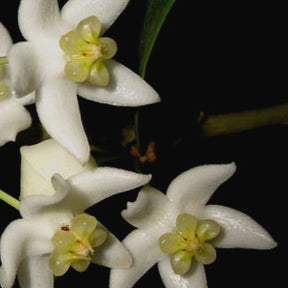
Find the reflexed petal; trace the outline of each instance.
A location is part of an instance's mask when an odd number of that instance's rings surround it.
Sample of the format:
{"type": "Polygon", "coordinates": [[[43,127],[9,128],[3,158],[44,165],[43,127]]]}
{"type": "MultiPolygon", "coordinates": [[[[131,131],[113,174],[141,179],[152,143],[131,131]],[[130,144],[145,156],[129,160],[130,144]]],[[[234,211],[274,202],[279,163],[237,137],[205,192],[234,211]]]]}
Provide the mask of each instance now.
{"type": "Polygon", "coordinates": [[[186,247],[185,246],[181,244],[184,244],[181,237],[179,235],[172,233],[165,233],[167,234],[163,234],[159,239],[159,245],[162,252],[166,254],[171,254],[176,252],[186,247]]]}
{"type": "Polygon", "coordinates": [[[109,72],[110,78],[109,84],[104,87],[100,87],[92,85],[88,83],[83,83],[78,86],[78,94],[83,97],[89,100],[102,103],[118,106],[138,106],[151,104],[161,101],[156,91],[146,82],[138,75],[124,66],[117,62],[113,60],[106,60],[105,64],[109,72]]]}
{"type": "Polygon", "coordinates": [[[91,157],[89,162],[83,167],[76,158],[60,145],[52,139],[49,139],[34,145],[21,147],[20,151],[21,153],[21,193],[20,198],[22,199],[29,195],[35,195],[44,194],[53,195],[55,192],[51,182],[51,178],[55,173],[59,173],[65,178],[86,170],[89,170],[96,167],[96,164],[93,158],[91,157]]]}
{"type": "Polygon", "coordinates": [[[195,215],[207,202],[218,187],[220,185],[233,175],[235,171],[235,163],[230,164],[214,165],[205,165],[193,168],[189,170],[184,172],[178,176],[172,181],[167,190],[167,197],[177,205],[182,208],[182,211],[195,215]]]}
{"type": "Polygon", "coordinates": [[[78,59],[76,60],[70,61],[66,63],[65,68],[65,74],[69,80],[76,82],[84,82],[88,77],[90,70],[90,63],[87,63],[87,61],[83,61],[82,59],[78,59]]]}
{"type": "Polygon", "coordinates": [[[41,38],[41,34],[47,36],[47,33],[54,35],[62,26],[60,15],[59,11],[58,0],[22,0],[20,3],[18,14],[19,27],[23,35],[26,39],[33,40],[41,38]],[[33,13],[30,12],[33,11],[33,13]]]}
{"type": "Polygon", "coordinates": [[[132,254],[133,264],[129,269],[112,269],[110,275],[110,288],[131,288],[152,266],[156,264],[163,255],[159,248],[158,243],[158,236],[155,237],[155,231],[147,230],[143,231],[138,229],[132,232],[123,240],[123,244],[127,247],[132,254]]]}
{"type": "Polygon", "coordinates": [[[88,239],[89,237],[95,229],[97,225],[97,221],[95,217],[92,216],[87,214],[78,214],[78,215],[74,217],[71,223],[71,228],[78,238],[83,239],[88,239]]]}
{"type": "Polygon", "coordinates": [[[69,186],[67,182],[59,175],[55,174],[52,179],[52,183],[55,188],[54,195],[32,195],[28,197],[23,198],[20,203],[20,212],[23,218],[32,218],[43,216],[48,219],[48,216],[53,217],[53,214],[50,212],[56,212],[58,219],[62,215],[64,220],[66,218],[66,214],[70,215],[72,212],[68,210],[59,209],[62,201],[66,196],[69,191],[69,186]],[[48,215],[45,215],[45,210],[48,210],[48,215]]]}
{"type": "Polygon", "coordinates": [[[158,223],[158,230],[159,236],[164,233],[169,232],[170,227],[174,227],[175,225],[176,213],[173,209],[173,207],[167,198],[163,193],[156,189],[148,185],[141,189],[135,202],[132,203],[128,202],[127,205],[127,209],[122,211],[122,215],[125,219],[127,221],[134,226],[143,228],[151,226],[153,222],[156,226],[158,223]]]}
{"type": "Polygon", "coordinates": [[[94,248],[99,246],[103,244],[106,240],[108,236],[108,231],[107,233],[104,229],[98,228],[92,233],[92,234],[89,239],[90,243],[91,243],[91,247],[94,248]]]}
{"type": "Polygon", "coordinates": [[[131,255],[128,249],[110,232],[99,222],[99,226],[102,230],[107,231],[108,236],[103,244],[95,248],[92,260],[92,262],[106,267],[113,268],[127,268],[131,266],[132,262],[131,255]]]}
{"type": "Polygon", "coordinates": [[[12,39],[8,31],[4,25],[0,22],[0,55],[2,56],[6,56],[8,50],[12,45],[13,44],[12,39]]]}
{"type": "Polygon", "coordinates": [[[76,85],[67,79],[55,76],[53,79],[46,80],[39,90],[39,98],[36,99],[36,106],[40,120],[51,137],[61,145],[62,145],[79,160],[82,164],[86,164],[90,155],[90,148],[82,123],[76,91],[76,85]]]}
{"type": "Polygon", "coordinates": [[[196,217],[192,216],[194,215],[186,214],[182,214],[177,217],[176,228],[176,230],[175,231],[180,235],[186,238],[194,238],[195,236],[197,225],[198,223],[196,217]]]}
{"type": "Polygon", "coordinates": [[[117,46],[116,42],[112,39],[110,38],[104,37],[99,39],[99,42],[103,48],[102,47],[103,53],[102,59],[109,59],[113,57],[116,54],[117,50],[117,46]]]}
{"type": "Polygon", "coordinates": [[[87,80],[92,84],[100,86],[107,86],[107,85],[109,82],[109,72],[104,63],[102,62],[104,61],[98,60],[100,61],[96,61],[92,66],[87,80]]]}
{"type": "Polygon", "coordinates": [[[186,251],[180,251],[178,252],[177,252],[172,255],[170,260],[172,268],[175,274],[182,275],[188,272],[191,266],[192,260],[191,253],[190,253],[186,251]]]}
{"type": "Polygon", "coordinates": [[[0,109],[1,113],[0,122],[0,146],[1,146],[10,141],[15,141],[16,137],[19,132],[24,130],[30,127],[32,120],[30,115],[28,111],[20,104],[18,102],[15,98],[8,98],[0,101],[0,109]]]}
{"type": "Polygon", "coordinates": [[[58,253],[57,251],[53,251],[50,255],[49,260],[49,265],[51,268],[53,272],[53,275],[57,276],[61,276],[65,274],[68,270],[70,266],[71,262],[71,257],[67,254],[58,253]]]}
{"type": "Polygon", "coordinates": [[[74,30],[71,31],[63,35],[60,39],[59,44],[61,48],[65,53],[69,55],[78,54],[80,50],[80,49],[84,44],[85,43],[82,38],[80,33],[74,30]]]}
{"type": "Polygon", "coordinates": [[[216,205],[209,205],[205,207],[202,217],[213,219],[219,223],[221,227],[221,233],[213,242],[217,247],[224,248],[232,248],[265,249],[270,249],[274,248],[277,244],[272,238],[267,231],[254,220],[252,218],[245,214],[236,210],[227,207],[216,205]]]}
{"type": "Polygon", "coordinates": [[[101,30],[101,24],[99,20],[96,16],[91,16],[83,20],[77,25],[76,30],[79,31],[79,32],[85,41],[90,42],[95,42],[95,40],[97,40],[100,34],[101,30]]]}
{"type": "Polygon", "coordinates": [[[29,256],[29,257],[46,254],[51,252],[52,248],[51,241],[50,243],[51,234],[48,228],[41,225],[30,225],[32,224],[22,219],[11,222],[4,231],[1,237],[1,259],[2,265],[0,274],[1,282],[4,287],[12,287],[15,280],[16,274],[20,263],[25,257],[29,256]]]}
{"type": "Polygon", "coordinates": [[[38,71],[38,64],[34,53],[34,49],[32,44],[27,42],[21,42],[12,46],[8,53],[9,68],[11,77],[11,82],[12,86],[16,93],[18,97],[26,96],[28,94],[32,92],[39,87],[40,83],[40,74],[38,71]]]}
{"type": "Polygon", "coordinates": [[[167,260],[159,261],[158,266],[159,272],[162,278],[162,280],[166,288],[208,288],[207,284],[205,272],[203,265],[198,263],[194,261],[191,268],[189,272],[188,272],[184,275],[176,275],[172,269],[169,259],[165,259],[167,260]]]}
{"type": "Polygon", "coordinates": [[[28,257],[20,264],[18,274],[18,279],[20,283],[21,288],[54,288],[54,280],[52,272],[49,266],[48,254],[44,256],[28,257]]]}
{"type": "Polygon", "coordinates": [[[216,259],[217,253],[216,255],[216,251],[214,247],[208,243],[204,243],[200,246],[202,247],[196,252],[195,257],[197,260],[199,262],[206,265],[209,264],[213,263],[216,259]]]}
{"type": "Polygon", "coordinates": [[[91,261],[90,259],[78,259],[74,261],[71,264],[72,268],[74,269],[78,272],[84,272],[88,267],[91,261]]]}
{"type": "Polygon", "coordinates": [[[67,200],[70,204],[69,207],[73,210],[75,214],[80,213],[97,203],[113,195],[134,189],[147,183],[151,179],[151,175],[145,175],[132,172],[121,169],[107,167],[99,168],[82,172],[69,178],[68,182],[71,187],[67,200]]]}
{"type": "Polygon", "coordinates": [[[125,8],[129,1],[130,0],[104,0],[106,1],[100,0],[71,0],[66,3],[62,9],[61,14],[62,12],[62,18],[73,26],[75,26],[82,20],[92,15],[94,15],[98,17],[102,25],[102,32],[103,34],[118,17],[125,8]]]}
{"type": "Polygon", "coordinates": [[[204,219],[199,221],[197,230],[197,234],[199,238],[202,242],[213,239],[219,235],[221,228],[221,227],[218,223],[213,220],[209,220],[204,219]]]}

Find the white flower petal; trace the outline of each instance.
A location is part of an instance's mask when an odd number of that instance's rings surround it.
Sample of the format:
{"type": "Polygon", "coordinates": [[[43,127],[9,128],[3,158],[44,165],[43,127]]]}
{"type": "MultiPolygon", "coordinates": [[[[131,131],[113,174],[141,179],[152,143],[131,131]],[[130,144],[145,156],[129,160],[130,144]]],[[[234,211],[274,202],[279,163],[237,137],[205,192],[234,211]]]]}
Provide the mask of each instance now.
{"type": "Polygon", "coordinates": [[[13,43],[9,33],[5,26],[0,22],[0,55],[2,56],[6,56],[7,54],[8,49],[12,46],[13,43]]]}
{"type": "Polygon", "coordinates": [[[61,26],[61,21],[58,0],[21,0],[18,12],[18,17],[19,27],[24,37],[28,40],[40,39],[42,35],[49,33],[54,34],[61,26]]]}
{"type": "Polygon", "coordinates": [[[38,88],[40,81],[38,70],[38,65],[35,57],[33,45],[27,42],[21,42],[12,46],[8,53],[9,68],[10,72],[11,84],[17,95],[19,97],[25,96],[33,91],[38,88]]]}
{"type": "Polygon", "coordinates": [[[63,19],[72,25],[75,26],[82,20],[92,15],[94,15],[98,17],[102,25],[102,34],[107,30],[118,17],[125,8],[129,1],[130,0],[104,0],[106,1],[100,0],[69,0],[64,6],[61,11],[63,19]]]}
{"type": "Polygon", "coordinates": [[[52,247],[50,239],[52,235],[50,235],[48,229],[39,225],[34,225],[22,219],[11,222],[7,227],[3,233],[1,237],[1,259],[2,265],[0,275],[0,280],[1,284],[4,288],[8,287],[12,287],[17,273],[18,267],[21,262],[25,257],[30,256],[42,255],[51,252],[52,247]]]}
{"type": "Polygon", "coordinates": [[[121,169],[106,167],[102,167],[87,171],[86,171],[70,177],[68,181],[71,187],[68,197],[68,201],[74,205],[74,213],[80,213],[95,204],[113,195],[134,189],[145,184],[150,181],[152,175],[145,175],[132,172],[121,169]]]}
{"type": "Polygon", "coordinates": [[[137,229],[132,232],[123,240],[123,244],[129,249],[132,255],[133,259],[133,264],[130,268],[126,269],[112,269],[110,275],[110,288],[131,288],[150,268],[156,264],[163,255],[159,248],[158,243],[158,237],[155,237],[155,231],[143,230],[137,229]]]}
{"type": "Polygon", "coordinates": [[[156,91],[145,81],[138,75],[123,65],[113,60],[109,60],[106,62],[110,75],[110,81],[108,86],[102,87],[92,85],[88,83],[80,84],[78,87],[78,94],[84,98],[97,102],[118,106],[130,106],[130,107],[146,105],[155,103],[161,101],[156,91]]]}
{"type": "MultiPolygon", "coordinates": [[[[127,268],[131,266],[132,264],[132,259],[131,255],[129,251],[112,233],[108,231],[108,237],[104,243],[100,246],[96,248],[93,255],[92,262],[106,267],[113,268],[127,268]]],[[[99,221],[97,227],[101,227],[103,229],[107,231],[107,230],[99,221]]]]}
{"type": "Polygon", "coordinates": [[[127,205],[127,209],[122,211],[122,215],[125,220],[135,227],[139,227],[143,228],[151,226],[152,224],[159,225],[159,234],[161,228],[168,230],[167,225],[168,223],[168,227],[175,225],[177,215],[175,211],[173,211],[173,207],[167,197],[163,193],[156,189],[148,185],[146,185],[138,194],[136,201],[132,203],[128,202],[127,205]]]}
{"type": "Polygon", "coordinates": [[[166,288],[208,288],[207,283],[204,266],[203,265],[196,262],[192,264],[191,270],[183,276],[175,274],[172,269],[169,259],[166,259],[159,262],[158,265],[159,272],[161,276],[162,280],[165,285],[166,288]]]}
{"type": "Polygon", "coordinates": [[[52,271],[49,265],[49,255],[43,255],[45,256],[28,257],[20,264],[18,274],[18,278],[21,288],[54,288],[54,279],[52,271]]]}
{"type": "Polygon", "coordinates": [[[21,105],[18,102],[15,98],[8,98],[0,101],[0,109],[1,113],[0,122],[0,147],[9,141],[15,141],[16,136],[19,132],[24,130],[30,127],[32,120],[30,115],[28,111],[21,105]]]}
{"type": "MultiPolygon", "coordinates": [[[[49,213],[53,212],[57,212],[58,216],[62,212],[60,208],[57,204],[62,205],[61,201],[65,198],[69,191],[70,187],[66,181],[60,175],[56,174],[52,178],[52,183],[55,190],[54,195],[32,195],[23,199],[20,203],[20,212],[23,218],[25,219],[45,216],[45,211],[49,211],[49,213]]],[[[63,213],[66,214],[66,212],[63,208],[63,213]]]]}
{"type": "Polygon", "coordinates": [[[276,243],[265,229],[249,216],[241,212],[227,207],[216,205],[209,205],[204,208],[203,213],[201,216],[208,219],[213,219],[218,222],[221,226],[221,234],[214,240],[214,244],[218,247],[223,248],[237,248],[260,249],[270,249],[274,248],[277,244],[276,243]]]}
{"type": "Polygon", "coordinates": [[[20,151],[21,153],[21,191],[20,200],[30,195],[37,195],[41,194],[48,195],[53,195],[55,192],[51,182],[51,178],[55,173],[59,173],[65,178],[67,178],[82,171],[89,170],[97,166],[92,156],[89,161],[84,167],[62,146],[52,139],[49,139],[35,145],[21,147],[20,151]]]}
{"type": "Polygon", "coordinates": [[[38,98],[36,98],[36,107],[40,120],[50,136],[74,155],[82,164],[86,164],[90,156],[90,147],[82,123],[76,91],[76,84],[69,80],[56,75],[51,79],[46,79],[39,90],[38,98]]]}
{"type": "Polygon", "coordinates": [[[184,172],[178,176],[172,181],[167,190],[167,197],[172,201],[179,207],[182,207],[182,211],[188,213],[193,214],[197,214],[197,211],[204,206],[218,187],[220,185],[233,175],[236,169],[235,164],[231,163],[232,164],[226,164],[204,165],[196,167],[184,172]]]}

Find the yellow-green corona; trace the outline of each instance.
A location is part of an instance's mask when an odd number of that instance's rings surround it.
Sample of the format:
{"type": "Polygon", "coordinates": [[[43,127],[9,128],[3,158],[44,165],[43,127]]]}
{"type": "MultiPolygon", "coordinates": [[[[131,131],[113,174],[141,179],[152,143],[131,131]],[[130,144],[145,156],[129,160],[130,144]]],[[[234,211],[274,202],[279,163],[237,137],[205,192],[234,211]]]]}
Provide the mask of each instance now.
{"type": "Polygon", "coordinates": [[[215,238],[220,234],[220,225],[213,220],[204,219],[198,221],[195,216],[188,214],[181,214],[177,217],[176,226],[173,232],[162,235],[159,240],[160,249],[164,253],[170,255],[170,260],[173,271],[177,274],[182,275],[188,272],[191,266],[193,257],[199,262],[203,264],[210,264],[216,260],[216,250],[212,245],[206,242],[215,238]]]}
{"type": "Polygon", "coordinates": [[[54,249],[50,256],[49,261],[50,266],[55,276],[61,276],[66,273],[70,266],[79,272],[85,271],[88,267],[91,261],[94,252],[96,248],[104,243],[108,236],[106,230],[97,227],[97,221],[95,217],[87,214],[80,214],[73,218],[69,225],[62,226],[53,236],[52,241],[54,249]]]}
{"type": "Polygon", "coordinates": [[[65,74],[70,80],[81,83],[82,82],[87,81],[94,85],[105,86],[109,84],[109,72],[104,62],[108,59],[112,58],[117,52],[117,46],[114,40],[110,38],[104,37],[99,38],[101,30],[101,24],[96,16],[90,16],[79,23],[74,30],[71,31],[62,36],[60,40],[60,46],[64,52],[66,57],[65,74]]]}

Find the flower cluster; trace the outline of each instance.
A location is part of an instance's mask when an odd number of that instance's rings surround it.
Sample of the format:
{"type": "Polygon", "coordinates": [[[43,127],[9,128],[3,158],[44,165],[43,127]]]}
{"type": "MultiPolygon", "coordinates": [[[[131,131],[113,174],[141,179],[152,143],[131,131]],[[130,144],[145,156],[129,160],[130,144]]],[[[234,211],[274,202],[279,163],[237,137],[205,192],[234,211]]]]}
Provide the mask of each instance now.
{"type": "MultiPolygon", "coordinates": [[[[33,119],[25,105],[35,105],[39,119],[49,137],[37,144],[21,146],[21,188],[19,200],[14,199],[13,206],[19,210],[21,218],[11,222],[2,233],[0,244],[1,265],[0,270],[0,283],[3,288],[13,288],[17,278],[21,288],[54,287],[54,278],[63,276],[70,268],[83,273],[91,263],[111,268],[109,284],[110,288],[131,288],[156,263],[164,285],[168,288],[207,288],[204,266],[216,262],[218,248],[238,248],[273,249],[277,244],[266,230],[247,215],[231,208],[206,204],[217,188],[231,177],[236,169],[235,163],[202,165],[188,170],[177,176],[169,185],[166,194],[149,185],[152,175],[133,172],[122,168],[97,166],[97,161],[91,154],[91,147],[82,122],[77,96],[107,105],[136,107],[160,102],[158,94],[145,80],[128,68],[113,59],[117,54],[117,45],[114,40],[103,35],[127,6],[129,0],[69,0],[60,10],[58,0],[21,0],[18,12],[19,27],[25,41],[14,44],[6,28],[0,22],[0,146],[16,139],[17,134],[31,126],[33,119]],[[94,216],[92,207],[109,197],[136,189],[140,190],[135,202],[128,202],[122,216],[127,222],[136,228],[121,241],[94,216]]],[[[131,156],[143,163],[156,161],[155,142],[151,141],[144,157],[135,145],[131,145],[131,156]]],[[[0,199],[6,193],[0,190],[0,199]]]]}

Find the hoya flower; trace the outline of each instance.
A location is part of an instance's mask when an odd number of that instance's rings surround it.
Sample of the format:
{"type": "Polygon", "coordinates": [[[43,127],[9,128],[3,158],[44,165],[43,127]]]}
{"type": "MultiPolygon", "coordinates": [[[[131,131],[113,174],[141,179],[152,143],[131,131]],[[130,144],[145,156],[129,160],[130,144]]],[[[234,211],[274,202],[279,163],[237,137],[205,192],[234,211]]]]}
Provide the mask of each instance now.
{"type": "Polygon", "coordinates": [[[110,277],[110,288],[131,288],[145,272],[157,263],[160,275],[165,286],[171,288],[203,288],[207,287],[204,265],[212,263],[216,260],[216,248],[239,248],[270,249],[277,245],[266,230],[245,214],[227,207],[216,205],[206,205],[209,199],[217,188],[235,172],[235,163],[219,165],[204,165],[189,170],[176,177],[169,186],[165,195],[158,190],[147,185],[139,193],[137,200],[133,203],[128,202],[127,209],[122,212],[122,216],[131,224],[138,228],[130,233],[123,242],[131,252],[133,256],[134,265],[128,269],[112,269],[110,277]]]}
{"type": "Polygon", "coordinates": [[[82,163],[86,163],[88,159],[90,150],[81,119],[78,102],[77,95],[96,102],[119,106],[140,106],[154,103],[159,101],[159,97],[155,90],[138,75],[116,61],[112,59],[117,49],[115,41],[103,35],[126,7],[128,0],[69,0],[60,11],[57,0],[21,0],[19,8],[19,27],[26,40],[14,46],[9,53],[9,62],[13,71],[12,84],[19,96],[36,91],[36,98],[35,102],[39,117],[49,135],[71,152],[82,163]]]}
{"type": "Polygon", "coordinates": [[[33,100],[33,95],[31,94],[21,98],[17,98],[14,91],[10,88],[9,64],[8,66],[6,56],[9,49],[12,45],[12,40],[7,30],[0,21],[0,88],[0,146],[1,146],[10,141],[15,141],[16,136],[19,132],[24,130],[28,128],[31,124],[31,117],[29,113],[23,106],[29,104],[32,98],[33,100]]]}
{"type": "Polygon", "coordinates": [[[85,271],[91,262],[108,267],[129,267],[132,262],[130,254],[126,247],[94,217],[86,213],[86,209],[111,196],[137,187],[147,183],[150,179],[150,175],[137,174],[132,172],[114,168],[93,168],[93,159],[84,168],[63,148],[50,139],[39,144],[22,148],[21,153],[23,164],[21,168],[22,172],[21,182],[22,190],[19,210],[22,218],[11,222],[4,231],[1,237],[1,244],[0,249],[1,255],[0,282],[3,288],[12,288],[17,275],[21,288],[52,288],[54,276],[62,276],[70,267],[80,272],[85,271]],[[53,174],[57,168],[65,178],[58,174],[53,174]],[[53,180],[48,181],[51,175],[53,180]]]}

